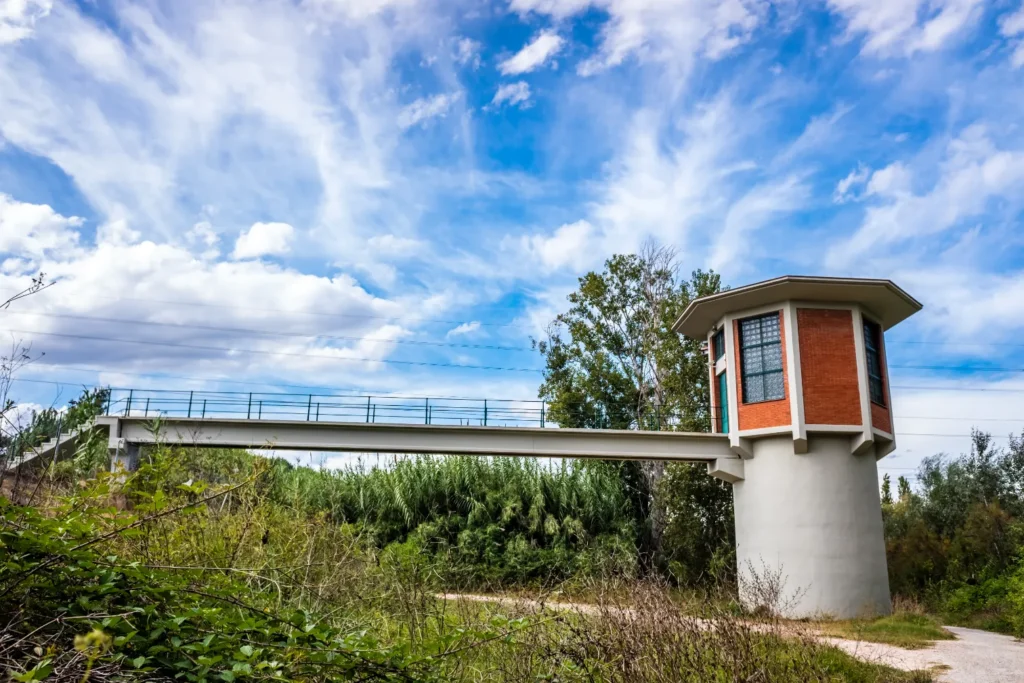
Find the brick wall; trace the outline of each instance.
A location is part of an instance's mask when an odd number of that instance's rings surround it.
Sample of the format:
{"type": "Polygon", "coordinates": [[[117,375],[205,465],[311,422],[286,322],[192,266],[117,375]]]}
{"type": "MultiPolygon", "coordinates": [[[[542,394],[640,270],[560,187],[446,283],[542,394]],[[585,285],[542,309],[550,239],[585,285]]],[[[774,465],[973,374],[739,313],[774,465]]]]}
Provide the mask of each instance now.
{"type": "Polygon", "coordinates": [[[862,425],[852,311],[847,310],[797,309],[797,319],[805,420],[805,424],[862,425]]]}
{"type": "Polygon", "coordinates": [[[742,367],[741,363],[739,321],[733,321],[734,328],[733,332],[736,375],[733,382],[738,402],[738,428],[742,430],[791,425],[790,389],[788,385],[788,368],[785,350],[786,332],[783,318],[780,311],[780,331],[783,351],[782,356],[782,364],[785,383],[785,395],[783,399],[750,404],[743,404],[742,381],[742,367]]]}

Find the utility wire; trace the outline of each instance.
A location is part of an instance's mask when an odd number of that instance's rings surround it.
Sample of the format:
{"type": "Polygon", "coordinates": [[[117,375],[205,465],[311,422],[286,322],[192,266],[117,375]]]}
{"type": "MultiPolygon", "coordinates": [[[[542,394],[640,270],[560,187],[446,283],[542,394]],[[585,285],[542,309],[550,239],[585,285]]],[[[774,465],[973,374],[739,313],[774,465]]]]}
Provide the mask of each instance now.
{"type": "Polygon", "coordinates": [[[316,358],[338,362],[366,362],[428,367],[441,367],[498,371],[539,373],[543,370],[536,368],[517,368],[419,361],[411,361],[331,356],[324,354],[306,353],[223,347],[144,340],[136,340],[99,336],[25,330],[9,329],[8,331],[20,334],[35,334],[54,337],[94,341],[99,341],[211,351],[216,351],[231,354],[241,353],[263,355],[305,358],[316,358]]]}
{"type": "MultiPolygon", "coordinates": [[[[304,315],[334,318],[373,319],[385,321],[409,321],[456,325],[476,322],[483,326],[496,327],[522,327],[525,323],[519,322],[504,322],[500,323],[475,321],[435,319],[412,316],[385,316],[370,314],[360,314],[314,311],[299,311],[287,309],[259,307],[236,304],[224,304],[208,302],[181,301],[118,296],[120,297],[93,296],[94,299],[100,299],[117,302],[123,302],[128,301],[141,303],[227,309],[232,310],[243,310],[292,315],[304,315]]],[[[520,310],[516,306],[490,306],[486,308],[502,310],[520,310]]]]}
{"type": "MultiPolygon", "coordinates": [[[[352,357],[346,358],[321,354],[224,347],[146,340],[136,340],[94,335],[87,335],[29,330],[9,329],[8,331],[20,334],[40,335],[63,338],[145,345],[198,350],[278,356],[287,356],[307,358],[318,358],[346,362],[372,362],[413,366],[458,368],[495,371],[522,372],[538,373],[544,371],[540,368],[524,368],[488,366],[465,364],[361,358],[352,357]]],[[[889,365],[890,369],[923,370],[942,370],[974,372],[1024,372],[1024,368],[1013,367],[953,366],[889,365]]]]}
{"type": "Polygon", "coordinates": [[[101,317],[69,314],[58,314],[38,312],[28,312],[16,311],[15,315],[26,315],[60,319],[71,319],[109,323],[164,327],[169,328],[187,328],[211,331],[246,334],[291,337],[307,339],[312,338],[344,341],[365,342],[381,342],[414,345],[474,349],[517,351],[532,351],[532,347],[424,341],[383,338],[341,336],[323,334],[314,332],[302,333],[215,326],[187,323],[178,323],[101,317]]]}

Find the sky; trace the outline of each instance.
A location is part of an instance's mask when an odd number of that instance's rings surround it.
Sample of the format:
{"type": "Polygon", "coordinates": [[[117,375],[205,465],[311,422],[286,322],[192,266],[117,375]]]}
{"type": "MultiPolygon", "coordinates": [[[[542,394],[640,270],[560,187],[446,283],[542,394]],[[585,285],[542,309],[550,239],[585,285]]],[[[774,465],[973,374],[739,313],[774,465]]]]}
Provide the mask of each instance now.
{"type": "Polygon", "coordinates": [[[1024,426],[1024,14],[1020,1],[936,0],[779,0],[213,0],[0,0],[0,294],[16,293],[41,271],[58,284],[0,314],[3,342],[28,341],[37,357],[16,387],[20,401],[42,405],[65,402],[87,385],[300,392],[309,386],[383,395],[536,398],[542,360],[532,349],[583,273],[651,238],[677,249],[682,270],[713,268],[733,287],[786,273],[890,278],[924,303],[924,311],[887,334],[898,449],[880,464],[885,472],[910,475],[923,455],[966,451],[972,425],[1004,437],[1024,426]]]}

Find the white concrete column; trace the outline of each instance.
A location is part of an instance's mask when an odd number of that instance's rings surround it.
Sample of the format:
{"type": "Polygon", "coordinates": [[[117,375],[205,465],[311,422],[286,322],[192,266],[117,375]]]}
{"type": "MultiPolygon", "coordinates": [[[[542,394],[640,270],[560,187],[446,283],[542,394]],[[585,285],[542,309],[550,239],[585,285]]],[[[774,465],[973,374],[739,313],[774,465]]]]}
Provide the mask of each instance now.
{"type": "Polygon", "coordinates": [[[777,573],[784,578],[779,607],[788,616],[797,618],[824,615],[846,618],[891,612],[876,462],[873,450],[853,456],[849,436],[810,434],[807,454],[795,454],[791,435],[752,439],[753,458],[744,461],[743,479],[734,482],[738,570],[741,578],[741,600],[750,605],[756,598],[750,582],[758,575],[777,573]]]}
{"type": "Polygon", "coordinates": [[[111,461],[110,467],[112,472],[117,472],[120,468],[127,472],[134,472],[138,467],[140,459],[140,445],[136,443],[124,442],[122,439],[117,448],[110,449],[111,461]]]}

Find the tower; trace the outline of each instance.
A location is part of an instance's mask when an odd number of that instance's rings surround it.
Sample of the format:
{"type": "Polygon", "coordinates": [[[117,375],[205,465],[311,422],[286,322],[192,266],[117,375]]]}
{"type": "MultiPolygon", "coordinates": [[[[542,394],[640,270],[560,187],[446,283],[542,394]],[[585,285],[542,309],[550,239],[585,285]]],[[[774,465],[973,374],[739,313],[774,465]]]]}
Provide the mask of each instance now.
{"type": "Polygon", "coordinates": [[[895,443],[884,339],[884,332],[921,309],[921,304],[889,280],[785,276],[693,300],[673,327],[678,332],[707,342],[713,431],[728,435],[731,449],[742,461],[722,460],[708,467],[711,474],[734,484],[737,554],[742,600],[751,602],[758,577],[781,576],[784,610],[793,617],[828,615],[843,618],[891,612],[876,461],[894,450],[895,443]]]}

